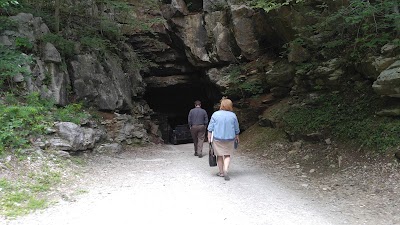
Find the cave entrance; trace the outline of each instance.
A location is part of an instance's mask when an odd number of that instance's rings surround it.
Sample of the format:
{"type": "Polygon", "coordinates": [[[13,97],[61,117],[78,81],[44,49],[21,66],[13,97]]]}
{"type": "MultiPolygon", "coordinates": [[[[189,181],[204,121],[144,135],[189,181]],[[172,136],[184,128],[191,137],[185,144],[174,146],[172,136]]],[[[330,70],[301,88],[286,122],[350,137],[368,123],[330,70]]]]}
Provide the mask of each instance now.
{"type": "Polygon", "coordinates": [[[193,76],[188,76],[188,80],[184,83],[162,86],[148,83],[144,98],[150,107],[155,113],[152,119],[156,121],[162,134],[162,137],[165,143],[170,143],[170,133],[176,126],[180,125],[187,124],[187,117],[189,112],[194,106],[194,101],[199,100],[202,102],[202,108],[206,110],[210,119],[210,117],[214,111],[214,106],[221,99],[222,95],[215,85],[208,80],[204,79],[199,79],[199,76],[193,76]]]}

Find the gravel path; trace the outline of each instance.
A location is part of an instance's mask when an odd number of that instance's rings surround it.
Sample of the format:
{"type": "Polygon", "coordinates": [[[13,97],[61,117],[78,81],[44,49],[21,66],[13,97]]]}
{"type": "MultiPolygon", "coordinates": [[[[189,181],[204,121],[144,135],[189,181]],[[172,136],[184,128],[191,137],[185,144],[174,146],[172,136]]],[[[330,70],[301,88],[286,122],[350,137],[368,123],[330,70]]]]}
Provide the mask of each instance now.
{"type": "Polygon", "coordinates": [[[358,224],[353,219],[344,217],[338,208],[333,208],[323,202],[317,202],[314,198],[295,188],[291,188],[290,182],[257,166],[248,157],[238,154],[233,156],[230,172],[231,180],[227,182],[222,178],[216,176],[217,168],[209,168],[208,163],[208,157],[199,158],[192,155],[192,144],[180,145],[158,145],[125,152],[115,157],[107,156],[100,156],[92,157],[80,188],[88,192],[78,196],[72,201],[61,201],[48,209],[38,212],[7,222],[8,225],[48,225],[113,224],[117,225],[134,224],[195,224],[264,225],[305,224],[309,225],[342,224],[358,224]]]}

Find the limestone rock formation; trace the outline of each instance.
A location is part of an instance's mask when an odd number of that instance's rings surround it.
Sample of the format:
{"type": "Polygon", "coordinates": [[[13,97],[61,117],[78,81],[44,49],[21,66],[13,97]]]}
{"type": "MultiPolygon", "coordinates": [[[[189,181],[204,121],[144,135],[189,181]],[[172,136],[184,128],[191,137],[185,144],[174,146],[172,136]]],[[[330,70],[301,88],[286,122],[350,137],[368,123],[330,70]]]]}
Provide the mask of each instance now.
{"type": "Polygon", "coordinates": [[[381,72],[382,72],[397,60],[396,59],[395,57],[375,56],[371,56],[367,58],[367,59],[360,63],[356,65],[356,69],[367,78],[372,80],[376,80],[381,72]]]}
{"type": "Polygon", "coordinates": [[[133,100],[132,102],[133,91],[145,84],[138,82],[134,82],[134,77],[132,77],[123,71],[120,63],[117,58],[110,55],[106,56],[104,63],[101,63],[99,59],[93,54],[87,54],[83,55],[78,55],[75,61],[71,61],[71,76],[73,76],[74,80],[73,86],[78,100],[85,100],[85,102],[92,104],[103,110],[130,110],[133,106],[133,100]]]}
{"type": "Polygon", "coordinates": [[[231,10],[233,27],[235,37],[237,44],[241,50],[241,54],[248,60],[254,60],[260,56],[261,52],[260,45],[253,21],[253,17],[255,13],[253,9],[243,5],[238,6],[234,5],[235,6],[231,6],[231,10]]]}
{"type": "Polygon", "coordinates": [[[99,129],[85,128],[79,126],[79,125],[69,122],[60,122],[55,124],[55,125],[59,138],[54,138],[50,141],[51,145],[50,147],[53,148],[66,151],[80,151],[84,150],[93,149],[99,141],[100,142],[105,136],[105,132],[99,129]]]}
{"type": "Polygon", "coordinates": [[[372,87],[373,87],[376,92],[381,95],[400,98],[400,60],[397,60],[385,70],[381,72],[378,78],[374,83],[372,87]]]}
{"type": "Polygon", "coordinates": [[[69,83],[69,78],[67,73],[61,66],[61,61],[62,61],[60,53],[52,43],[47,43],[41,48],[36,45],[37,41],[46,34],[50,32],[47,26],[40,17],[35,17],[31,14],[24,13],[20,13],[9,18],[17,23],[18,32],[12,31],[5,31],[2,39],[4,43],[10,46],[15,46],[17,37],[22,38],[26,38],[33,47],[33,50],[37,50],[42,53],[43,58],[36,58],[33,65],[20,65],[27,68],[27,71],[31,71],[32,76],[22,75],[22,74],[14,78],[15,83],[25,81],[29,91],[35,91],[40,92],[42,97],[52,99],[54,99],[56,104],[63,106],[68,105],[67,96],[67,87],[69,83]]]}

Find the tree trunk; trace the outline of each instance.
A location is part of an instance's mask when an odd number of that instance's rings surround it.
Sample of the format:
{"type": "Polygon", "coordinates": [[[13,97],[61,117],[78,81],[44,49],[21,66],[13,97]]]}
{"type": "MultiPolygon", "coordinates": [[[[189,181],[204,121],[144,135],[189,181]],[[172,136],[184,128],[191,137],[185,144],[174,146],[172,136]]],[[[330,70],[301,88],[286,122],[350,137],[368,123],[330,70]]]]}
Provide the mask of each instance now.
{"type": "MultiPolygon", "coordinates": [[[[396,20],[394,21],[397,33],[398,38],[400,35],[400,20],[396,20]]],[[[398,3],[395,3],[393,7],[393,11],[398,17],[400,13],[399,11],[399,7],[398,3]]]]}
{"type": "Polygon", "coordinates": [[[58,33],[59,33],[60,29],[60,1],[62,0],[55,0],[55,16],[54,14],[55,20],[55,32],[58,33]]]}

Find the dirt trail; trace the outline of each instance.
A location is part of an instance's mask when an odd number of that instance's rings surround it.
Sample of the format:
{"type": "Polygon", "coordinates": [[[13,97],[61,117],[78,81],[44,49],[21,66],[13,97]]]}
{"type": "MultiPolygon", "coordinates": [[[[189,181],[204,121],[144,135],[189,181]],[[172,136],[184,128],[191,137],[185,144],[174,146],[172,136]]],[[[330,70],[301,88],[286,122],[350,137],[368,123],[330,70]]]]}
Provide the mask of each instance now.
{"type": "Polygon", "coordinates": [[[85,178],[79,188],[87,192],[66,201],[62,201],[47,209],[7,222],[8,225],[48,225],[113,224],[117,225],[134,224],[195,224],[264,225],[305,224],[309,225],[342,224],[377,224],[378,219],[369,223],[359,221],[356,217],[348,216],[342,209],[330,205],[299,189],[302,185],[290,180],[290,177],[280,176],[254,164],[253,160],[238,152],[233,157],[230,173],[231,181],[226,181],[222,178],[216,176],[217,168],[209,168],[207,156],[200,158],[193,156],[192,143],[181,145],[156,145],[125,152],[117,156],[97,156],[89,163],[85,178]]]}

